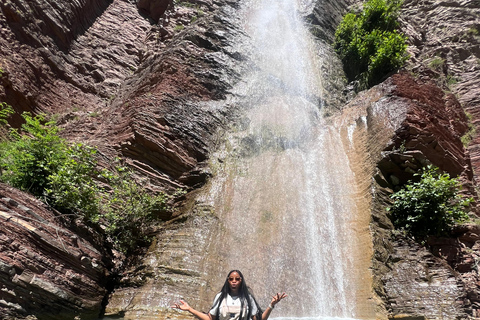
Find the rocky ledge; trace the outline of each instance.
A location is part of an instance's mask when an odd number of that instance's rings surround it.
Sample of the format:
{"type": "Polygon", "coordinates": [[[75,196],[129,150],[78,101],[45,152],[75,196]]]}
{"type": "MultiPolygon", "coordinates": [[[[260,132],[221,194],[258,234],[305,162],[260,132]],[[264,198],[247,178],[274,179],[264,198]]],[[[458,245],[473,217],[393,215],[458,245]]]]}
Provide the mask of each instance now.
{"type": "Polygon", "coordinates": [[[9,187],[0,183],[0,219],[2,227],[0,229],[0,319],[20,319],[34,314],[37,319],[61,320],[77,318],[86,319],[97,319],[102,310],[102,302],[105,295],[109,270],[112,266],[104,249],[96,247],[95,243],[80,234],[95,234],[87,232],[87,228],[61,216],[30,195],[9,187]]]}
{"type": "MultiPolygon", "coordinates": [[[[378,314],[390,319],[465,319],[478,317],[479,277],[475,262],[479,258],[478,249],[480,237],[480,227],[473,225],[465,225],[457,228],[451,238],[430,238],[424,246],[394,229],[385,209],[390,203],[389,195],[402,184],[412,178],[412,174],[425,165],[432,164],[461,179],[465,195],[476,197],[474,177],[468,151],[460,139],[468,130],[466,116],[460,104],[452,94],[444,93],[434,82],[415,79],[405,72],[393,76],[381,84],[361,93],[347,105],[343,117],[353,116],[352,122],[365,125],[358,126],[356,135],[360,147],[356,150],[367,160],[357,176],[375,177],[368,189],[373,192],[371,208],[374,250],[373,261],[374,290],[380,299],[378,314]]],[[[477,216],[473,210],[472,217],[477,216]]]]}

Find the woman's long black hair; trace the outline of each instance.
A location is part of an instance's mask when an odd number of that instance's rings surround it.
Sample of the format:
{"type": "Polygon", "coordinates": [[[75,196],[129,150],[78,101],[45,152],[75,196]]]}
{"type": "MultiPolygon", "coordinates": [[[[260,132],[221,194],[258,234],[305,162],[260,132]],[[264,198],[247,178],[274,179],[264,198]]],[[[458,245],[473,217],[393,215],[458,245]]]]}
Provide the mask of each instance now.
{"type": "Polygon", "coordinates": [[[241,300],[241,308],[239,320],[243,320],[243,312],[245,304],[246,302],[247,306],[247,320],[251,320],[253,307],[252,302],[257,306],[256,320],[262,320],[262,311],[260,307],[252,293],[247,285],[244,277],[242,273],[238,270],[231,270],[228,274],[224,284],[220,292],[220,296],[214,303],[212,308],[217,307],[217,310],[214,319],[219,320],[221,302],[227,297],[227,294],[230,294],[230,288],[228,280],[231,274],[235,272],[239,274],[242,280],[239,288],[238,295],[241,300]]]}

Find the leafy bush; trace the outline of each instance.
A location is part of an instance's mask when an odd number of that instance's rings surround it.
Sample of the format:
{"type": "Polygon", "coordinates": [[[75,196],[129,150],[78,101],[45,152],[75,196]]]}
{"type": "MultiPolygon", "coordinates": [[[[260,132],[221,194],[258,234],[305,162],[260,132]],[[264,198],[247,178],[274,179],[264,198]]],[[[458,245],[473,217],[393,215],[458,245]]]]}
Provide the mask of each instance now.
{"type": "Polygon", "coordinates": [[[398,25],[397,17],[401,2],[397,0],[368,0],[365,4],[362,12],[358,14],[352,12],[345,15],[342,21],[336,30],[334,48],[339,55],[343,63],[345,73],[350,81],[359,80],[362,87],[371,86],[381,81],[384,76],[402,66],[407,59],[405,37],[399,34],[396,29],[398,25]]]}
{"type": "Polygon", "coordinates": [[[158,213],[167,212],[171,210],[168,202],[171,198],[166,194],[161,192],[155,195],[151,195],[147,190],[146,186],[138,183],[132,179],[133,173],[125,167],[117,165],[114,172],[110,171],[104,171],[104,175],[108,180],[109,184],[112,189],[102,195],[101,204],[102,219],[105,221],[105,231],[113,240],[117,247],[122,248],[135,248],[138,244],[145,245],[150,241],[151,237],[148,233],[148,229],[154,222],[158,220],[158,213]]]}
{"type": "Polygon", "coordinates": [[[438,169],[430,166],[414,176],[421,178],[416,182],[412,181],[405,185],[403,189],[391,195],[391,197],[394,201],[393,205],[387,210],[390,212],[393,224],[397,227],[405,230],[412,235],[422,238],[428,235],[445,235],[456,222],[464,221],[468,216],[465,209],[474,199],[464,199],[459,195],[460,185],[456,178],[451,178],[447,173],[438,173],[438,169]]]}
{"type": "Polygon", "coordinates": [[[28,113],[24,113],[23,117],[25,122],[22,126],[22,130],[10,129],[10,140],[4,141],[0,144],[0,166],[2,173],[0,180],[22,190],[27,191],[39,197],[44,196],[44,192],[48,185],[48,178],[53,172],[57,171],[60,164],[65,161],[67,156],[64,151],[68,148],[65,143],[58,135],[59,130],[54,124],[54,122],[48,121],[41,115],[33,117],[28,113]],[[24,134],[19,133],[23,131],[24,134]]]}
{"type": "MultiPolygon", "coordinates": [[[[163,192],[153,195],[133,179],[133,173],[122,166],[115,164],[112,170],[98,170],[96,157],[97,149],[81,144],[70,144],[59,136],[59,130],[54,121],[49,121],[42,115],[33,116],[24,112],[23,117],[25,121],[20,130],[11,129],[9,139],[0,142],[0,180],[22,190],[32,193],[63,213],[76,215],[88,222],[103,226],[105,231],[117,249],[128,254],[137,249],[139,244],[146,244],[149,239],[148,230],[156,219],[158,212],[171,210],[168,204],[169,196],[163,192]],[[100,181],[104,182],[102,188],[100,181]]],[[[2,112],[3,108],[0,112],[0,119],[5,119],[11,112],[2,112]]]]}
{"type": "Polygon", "coordinates": [[[48,175],[47,180],[48,184],[43,191],[49,203],[60,211],[66,213],[74,213],[83,217],[88,221],[96,219],[99,214],[99,195],[104,191],[97,185],[97,179],[101,176],[101,172],[97,168],[97,162],[95,158],[97,151],[93,148],[80,144],[67,145],[66,141],[62,141],[63,156],[56,157],[58,164],[55,165],[55,169],[48,175]]]}
{"type": "Polygon", "coordinates": [[[4,102],[1,102],[0,105],[0,124],[4,124],[3,125],[7,124],[6,118],[8,118],[11,114],[15,113],[14,112],[13,108],[4,102]]]}

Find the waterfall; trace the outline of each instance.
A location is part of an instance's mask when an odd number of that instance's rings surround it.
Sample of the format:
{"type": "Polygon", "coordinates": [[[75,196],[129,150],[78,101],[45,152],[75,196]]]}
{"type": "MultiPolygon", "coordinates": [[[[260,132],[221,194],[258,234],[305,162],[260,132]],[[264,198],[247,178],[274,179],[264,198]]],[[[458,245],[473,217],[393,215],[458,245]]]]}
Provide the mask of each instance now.
{"type": "Polygon", "coordinates": [[[210,188],[210,199],[221,222],[212,252],[216,253],[207,270],[211,279],[220,278],[212,287],[213,292],[218,289],[230,269],[240,269],[264,308],[274,293],[286,291],[289,296],[273,311],[272,317],[344,318],[374,319],[373,307],[367,302],[371,285],[368,272],[370,252],[358,238],[359,229],[366,227],[358,225],[359,208],[354,177],[340,131],[329,125],[322,115],[322,76],[320,72],[323,61],[321,47],[315,43],[300,14],[307,4],[291,0],[251,0],[244,3],[242,9],[244,29],[250,40],[250,46],[239,46],[238,50],[251,58],[251,69],[235,90],[239,105],[245,108],[245,117],[240,120],[238,128],[230,133],[223,149],[212,160],[215,175],[210,188]]]}

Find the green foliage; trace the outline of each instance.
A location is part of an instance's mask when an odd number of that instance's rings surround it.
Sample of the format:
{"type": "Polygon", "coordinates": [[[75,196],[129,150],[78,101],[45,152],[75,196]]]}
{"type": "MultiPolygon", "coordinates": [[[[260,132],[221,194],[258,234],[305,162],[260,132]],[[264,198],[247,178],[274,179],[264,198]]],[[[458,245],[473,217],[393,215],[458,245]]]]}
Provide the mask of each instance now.
{"type": "Polygon", "coordinates": [[[59,129],[51,121],[47,121],[43,115],[33,117],[28,113],[24,113],[23,117],[25,122],[22,126],[22,131],[26,134],[21,134],[20,130],[10,129],[10,141],[5,141],[0,144],[0,165],[1,173],[0,180],[22,190],[30,192],[39,197],[44,195],[44,191],[48,184],[48,178],[53,172],[57,171],[60,164],[66,159],[66,155],[64,151],[66,147],[65,141],[58,136],[59,129]]]}
{"type": "Polygon", "coordinates": [[[436,56],[428,64],[430,68],[438,70],[443,68],[444,64],[445,64],[445,60],[443,58],[436,56]]]}
{"type": "Polygon", "coordinates": [[[7,118],[14,113],[14,111],[12,107],[6,103],[5,102],[1,102],[0,105],[0,125],[6,125],[7,123],[7,118]]]}
{"type": "Polygon", "coordinates": [[[111,237],[119,248],[134,248],[140,243],[145,244],[150,241],[150,235],[146,231],[147,227],[152,225],[158,218],[158,214],[162,212],[167,212],[171,209],[168,204],[170,197],[164,193],[160,193],[153,195],[147,192],[146,186],[138,183],[132,179],[132,172],[121,166],[116,166],[115,173],[109,172],[105,173],[109,175],[108,180],[112,189],[103,195],[102,204],[103,219],[105,220],[106,233],[111,237]]]}
{"type": "Polygon", "coordinates": [[[397,17],[401,2],[396,0],[368,0],[365,4],[362,12],[358,14],[352,12],[345,15],[342,21],[336,30],[334,47],[342,60],[345,73],[350,81],[359,80],[362,87],[367,87],[375,84],[382,80],[384,76],[402,66],[407,59],[406,50],[406,38],[397,32],[396,28],[398,27],[397,17]]]}
{"type": "MultiPolygon", "coordinates": [[[[29,192],[42,199],[63,213],[77,215],[86,222],[103,226],[107,235],[114,244],[116,249],[128,254],[137,249],[139,244],[146,244],[150,239],[148,232],[157,218],[159,212],[171,210],[168,204],[170,197],[161,192],[153,196],[144,186],[137,183],[133,178],[133,173],[116,163],[112,170],[98,170],[96,157],[97,149],[81,144],[70,144],[59,136],[59,129],[54,122],[41,115],[33,117],[27,113],[23,113],[25,123],[20,130],[10,130],[10,139],[0,143],[0,180],[22,190],[29,192]]],[[[0,112],[0,117],[4,118],[12,112],[1,113],[3,108],[0,112]]]]}
{"type": "Polygon", "coordinates": [[[83,217],[87,220],[95,219],[99,213],[99,204],[98,195],[102,192],[101,188],[97,185],[96,180],[100,174],[97,168],[97,162],[95,159],[96,149],[80,144],[67,145],[65,142],[62,147],[65,157],[56,157],[59,162],[55,167],[55,170],[49,174],[47,178],[48,184],[44,191],[50,204],[62,212],[67,213],[74,213],[83,217]]]}
{"type": "Polygon", "coordinates": [[[405,185],[403,189],[393,194],[391,197],[394,201],[393,205],[387,210],[390,212],[393,224],[397,227],[405,230],[412,235],[420,238],[424,238],[428,235],[446,235],[451,228],[456,222],[460,222],[466,220],[468,216],[465,210],[474,199],[464,199],[459,195],[460,185],[457,179],[451,177],[445,173],[438,173],[437,168],[429,166],[420,173],[416,174],[416,177],[420,177],[420,181],[412,181],[405,185]]]}

